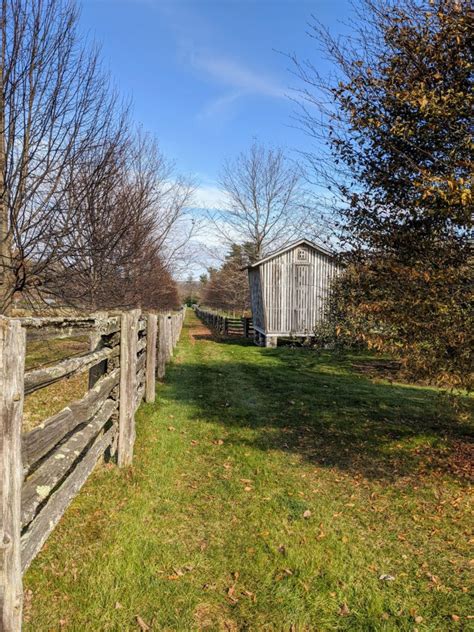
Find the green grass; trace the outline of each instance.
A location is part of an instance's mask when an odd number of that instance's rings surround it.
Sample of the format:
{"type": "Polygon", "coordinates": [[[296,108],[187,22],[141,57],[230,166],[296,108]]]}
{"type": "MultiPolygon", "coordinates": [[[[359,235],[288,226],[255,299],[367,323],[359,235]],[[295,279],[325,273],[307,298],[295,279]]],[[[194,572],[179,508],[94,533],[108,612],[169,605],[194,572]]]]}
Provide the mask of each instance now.
{"type": "Polygon", "coordinates": [[[25,629],[37,632],[61,629],[83,631],[140,630],[138,618],[153,630],[361,630],[469,630],[474,623],[469,588],[471,528],[467,480],[468,418],[457,418],[434,389],[371,381],[351,368],[354,357],[335,357],[302,349],[261,349],[245,341],[213,341],[190,313],[174,359],[154,405],[143,405],[138,414],[134,466],[123,471],[106,464],[95,471],[26,575],[25,629]],[[396,578],[392,581],[379,579],[384,573],[396,578]]]}

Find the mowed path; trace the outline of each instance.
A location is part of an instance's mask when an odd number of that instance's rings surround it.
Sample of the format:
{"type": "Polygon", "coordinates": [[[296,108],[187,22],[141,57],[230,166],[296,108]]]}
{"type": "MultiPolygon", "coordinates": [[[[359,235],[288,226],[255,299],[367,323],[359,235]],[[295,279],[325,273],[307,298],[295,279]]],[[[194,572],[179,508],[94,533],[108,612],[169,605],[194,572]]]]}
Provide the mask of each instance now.
{"type": "Polygon", "coordinates": [[[469,507],[463,462],[456,456],[466,444],[466,428],[443,409],[433,390],[377,383],[353,372],[350,361],[299,349],[260,349],[243,340],[215,340],[192,312],[187,318],[181,341],[155,404],[142,406],[138,415],[134,466],[124,471],[110,465],[99,467],[76,499],[25,578],[25,629],[37,632],[53,630],[101,631],[106,630],[414,630],[469,629],[469,507]]]}

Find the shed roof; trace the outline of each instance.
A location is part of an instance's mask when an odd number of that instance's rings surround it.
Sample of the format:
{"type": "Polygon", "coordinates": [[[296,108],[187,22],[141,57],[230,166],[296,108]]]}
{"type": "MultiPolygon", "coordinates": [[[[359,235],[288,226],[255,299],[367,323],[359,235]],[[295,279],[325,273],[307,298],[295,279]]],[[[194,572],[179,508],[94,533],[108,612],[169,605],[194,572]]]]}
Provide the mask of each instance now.
{"type": "Polygon", "coordinates": [[[318,245],[311,241],[307,239],[303,238],[291,243],[284,247],[283,247],[250,265],[246,268],[253,269],[270,260],[294,248],[304,245],[308,246],[320,252],[325,255],[330,257],[334,257],[335,255],[332,251],[322,246],[318,245]]]}

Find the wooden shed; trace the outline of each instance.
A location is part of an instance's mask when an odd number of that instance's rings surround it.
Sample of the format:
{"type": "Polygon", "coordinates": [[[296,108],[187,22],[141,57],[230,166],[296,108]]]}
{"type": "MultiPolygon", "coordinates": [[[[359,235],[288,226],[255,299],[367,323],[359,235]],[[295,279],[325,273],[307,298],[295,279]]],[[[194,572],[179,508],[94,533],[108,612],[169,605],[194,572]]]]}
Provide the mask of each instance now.
{"type": "Polygon", "coordinates": [[[271,347],[277,345],[278,337],[307,337],[312,335],[316,324],[323,320],[332,281],[337,272],[337,266],[334,255],[328,250],[305,239],[301,239],[271,254],[248,267],[251,301],[256,343],[271,347]]]}

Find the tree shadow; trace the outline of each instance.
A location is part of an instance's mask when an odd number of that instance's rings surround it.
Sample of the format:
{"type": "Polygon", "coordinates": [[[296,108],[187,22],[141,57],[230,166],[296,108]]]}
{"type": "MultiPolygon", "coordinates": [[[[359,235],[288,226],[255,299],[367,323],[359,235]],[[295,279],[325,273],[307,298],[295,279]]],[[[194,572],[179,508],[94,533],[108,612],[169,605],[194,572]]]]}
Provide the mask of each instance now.
{"type": "Polygon", "coordinates": [[[466,445],[473,441],[472,428],[466,419],[460,422],[454,411],[436,391],[419,387],[374,382],[365,376],[350,372],[351,359],[297,349],[256,349],[247,362],[239,348],[252,345],[251,339],[219,339],[220,344],[235,345],[235,359],[225,361],[209,357],[205,363],[180,363],[170,367],[166,393],[177,401],[186,403],[194,408],[193,418],[221,424],[226,428],[247,430],[242,433],[230,433],[226,441],[256,447],[262,451],[279,450],[298,454],[306,460],[320,467],[335,468],[372,479],[395,480],[429,470],[464,476],[466,467],[455,465],[460,446],[464,454],[466,445]]]}
{"type": "Polygon", "coordinates": [[[199,341],[201,340],[218,342],[221,344],[226,345],[251,346],[255,346],[255,344],[251,338],[245,338],[242,336],[227,336],[221,335],[217,333],[209,333],[207,334],[193,334],[194,340],[199,341]]]}

